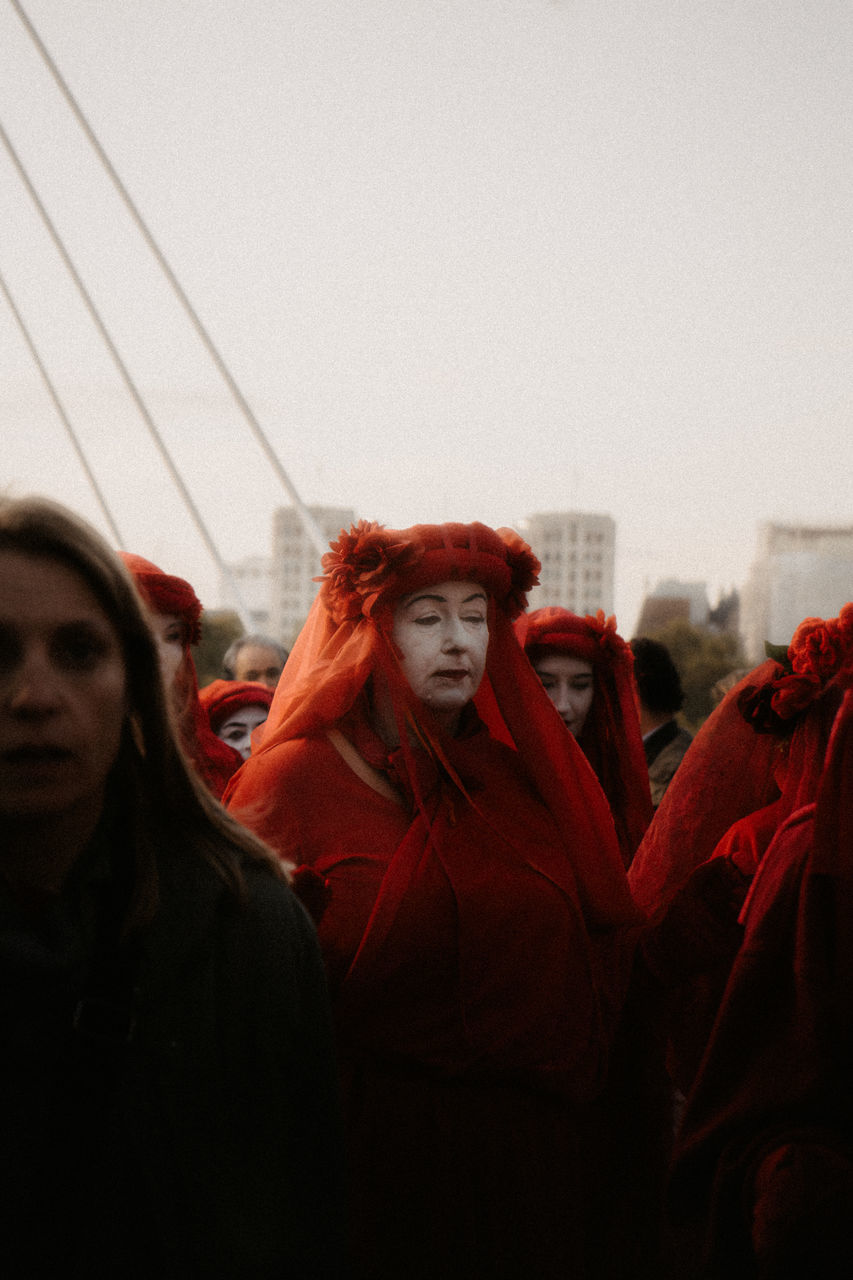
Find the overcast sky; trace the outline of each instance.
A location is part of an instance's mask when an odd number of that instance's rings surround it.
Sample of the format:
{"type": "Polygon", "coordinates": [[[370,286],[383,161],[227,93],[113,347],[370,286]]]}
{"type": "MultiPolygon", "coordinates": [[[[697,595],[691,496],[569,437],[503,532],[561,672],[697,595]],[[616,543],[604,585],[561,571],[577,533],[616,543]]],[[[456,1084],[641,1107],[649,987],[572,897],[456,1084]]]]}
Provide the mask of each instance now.
{"type": "MultiPolygon", "coordinates": [[[[514,525],[532,512],[573,509],[611,513],[617,523],[617,618],[630,634],[645,584],[668,576],[707,580],[711,596],[746,579],[761,519],[853,524],[853,328],[851,134],[853,112],[853,5],[847,0],[240,0],[26,0],[22,2],[306,501],[339,504],[392,524],[459,518],[514,525]]],[[[271,513],[285,498],[7,1],[0,0],[0,120],[50,212],[226,559],[269,550],[271,513]]],[[[217,604],[218,576],[7,155],[0,148],[0,268],[53,376],[130,548],[193,580],[206,604],[217,604]]],[[[0,298],[0,485],[16,493],[42,491],[61,498],[106,528],[18,329],[0,298]]]]}

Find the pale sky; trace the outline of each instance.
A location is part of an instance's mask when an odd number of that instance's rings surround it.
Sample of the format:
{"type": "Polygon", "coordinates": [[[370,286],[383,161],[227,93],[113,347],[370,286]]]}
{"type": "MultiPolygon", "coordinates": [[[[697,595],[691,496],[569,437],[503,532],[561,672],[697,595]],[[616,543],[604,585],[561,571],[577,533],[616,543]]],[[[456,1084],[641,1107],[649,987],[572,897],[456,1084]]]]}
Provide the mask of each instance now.
{"type": "MultiPolygon", "coordinates": [[[[394,525],[459,518],[513,525],[532,512],[575,509],[608,513],[617,521],[617,619],[630,635],[645,585],[667,577],[707,580],[711,597],[746,578],[762,519],[853,524],[853,292],[851,144],[853,113],[853,4],[845,0],[244,0],[23,0],[23,4],[307,503],[342,504],[394,525]]],[[[11,3],[0,0],[0,119],[62,235],[226,559],[269,551],[271,512],[286,499],[36,53],[11,3]]],[[[193,581],[206,605],[218,605],[218,577],[8,158],[0,148],[0,268],[53,376],[129,547],[193,581]]],[[[60,497],[107,531],[18,329],[0,298],[0,487],[60,497]]]]}

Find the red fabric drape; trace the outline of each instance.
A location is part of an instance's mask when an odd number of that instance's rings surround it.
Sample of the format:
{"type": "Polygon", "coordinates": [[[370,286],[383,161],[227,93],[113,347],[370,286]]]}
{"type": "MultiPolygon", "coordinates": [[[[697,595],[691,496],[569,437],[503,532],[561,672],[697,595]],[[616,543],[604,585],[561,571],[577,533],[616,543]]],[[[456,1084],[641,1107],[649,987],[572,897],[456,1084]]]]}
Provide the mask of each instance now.
{"type": "Polygon", "coordinates": [[[800,809],[781,827],[764,855],[743,911],[744,936],[684,1119],[673,1177],[673,1203],[676,1213],[703,1233],[708,1256],[721,1273],[753,1275],[757,1257],[787,1255],[792,1274],[807,1274],[798,1250],[805,1247],[814,1259],[830,1231],[849,1244],[849,1209],[853,1175],[853,1113],[848,1092],[853,1056],[853,695],[849,691],[836,722],[816,801],[800,809]],[[809,1175],[797,1185],[786,1171],[807,1170],[809,1175]]]}
{"type": "Polygon", "coordinates": [[[282,854],[326,882],[327,900],[318,928],[333,991],[350,1136],[356,1253],[370,1276],[500,1273],[564,1276],[578,1259],[584,1191],[576,1110],[600,1089],[625,987],[638,912],[631,901],[609,806],[590,765],[564,726],[518,644],[511,623],[535,574],[532,557],[516,535],[501,536],[483,526],[450,525],[395,531],[362,525],[343,536],[327,562],[325,582],[288,660],[256,749],[228,787],[228,807],[282,854]],[[392,637],[393,604],[412,589],[452,578],[481,582],[490,594],[486,677],[458,737],[448,738],[407,686],[392,637]],[[334,727],[398,794],[400,803],[370,787],[341,756],[324,732],[334,727]],[[390,748],[376,735],[370,718],[370,697],[378,683],[389,695],[401,745],[390,748]]]}

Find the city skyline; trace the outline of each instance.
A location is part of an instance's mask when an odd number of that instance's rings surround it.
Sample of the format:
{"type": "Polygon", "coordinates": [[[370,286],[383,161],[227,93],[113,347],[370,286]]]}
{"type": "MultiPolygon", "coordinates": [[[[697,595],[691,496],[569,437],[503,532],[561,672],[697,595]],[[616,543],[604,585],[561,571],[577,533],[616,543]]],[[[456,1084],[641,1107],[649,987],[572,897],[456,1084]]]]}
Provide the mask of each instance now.
{"type": "MultiPolygon", "coordinates": [[[[621,630],[631,631],[643,592],[661,578],[706,579],[711,597],[747,581],[761,522],[849,525],[853,381],[849,231],[853,13],[838,0],[807,11],[793,0],[608,6],[588,0],[416,0],[412,5],[248,2],[237,12],[220,0],[57,4],[31,0],[24,6],[225,357],[306,503],[343,506],[393,525],[454,518],[514,526],[540,510],[606,513],[617,522],[615,607],[621,630]]],[[[11,5],[0,8],[0,117],[113,332],[227,562],[268,550],[272,512],[284,499],[60,100],[11,5]]],[[[7,157],[2,155],[0,268],[29,324],[116,512],[128,547],[193,580],[206,603],[217,605],[218,576],[89,325],[7,157]]],[[[51,493],[104,526],[13,320],[0,306],[0,418],[4,447],[0,488],[51,493]]]]}

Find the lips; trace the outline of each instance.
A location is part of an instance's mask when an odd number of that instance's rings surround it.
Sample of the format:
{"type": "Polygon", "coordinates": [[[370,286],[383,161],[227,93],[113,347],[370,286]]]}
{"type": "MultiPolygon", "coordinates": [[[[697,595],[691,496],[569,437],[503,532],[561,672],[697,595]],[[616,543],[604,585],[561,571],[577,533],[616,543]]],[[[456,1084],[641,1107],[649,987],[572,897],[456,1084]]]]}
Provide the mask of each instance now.
{"type": "Polygon", "coordinates": [[[470,676],[470,672],[466,669],[443,669],[434,673],[437,678],[455,681],[460,681],[470,676]]]}

